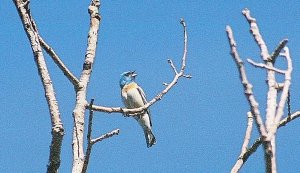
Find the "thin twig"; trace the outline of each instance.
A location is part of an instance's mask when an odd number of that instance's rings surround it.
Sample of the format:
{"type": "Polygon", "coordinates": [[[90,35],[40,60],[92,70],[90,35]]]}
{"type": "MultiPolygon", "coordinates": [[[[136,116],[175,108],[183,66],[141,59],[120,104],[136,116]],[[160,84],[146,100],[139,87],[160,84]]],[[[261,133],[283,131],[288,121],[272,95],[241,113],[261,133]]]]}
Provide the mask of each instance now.
{"type": "Polygon", "coordinates": [[[287,72],[285,70],[281,70],[276,68],[272,66],[269,66],[265,64],[261,63],[257,63],[252,60],[248,58],[247,61],[255,67],[265,68],[266,69],[274,71],[281,74],[285,74],[287,72]]]}
{"type": "Polygon", "coordinates": [[[243,164],[244,163],[243,156],[247,151],[248,145],[250,140],[253,127],[253,116],[251,112],[249,112],[247,113],[248,119],[247,128],[245,134],[244,140],[239,158],[236,163],[233,167],[231,171],[231,173],[237,173],[239,171],[243,164]]]}
{"type": "Polygon", "coordinates": [[[39,40],[41,44],[41,45],[48,54],[56,64],[61,70],[63,73],[69,80],[74,86],[77,89],[79,86],[79,81],[72,73],[62,61],[59,57],[55,52],[52,47],[51,47],[45,42],[41,36],[39,36],[39,40]]]}
{"type": "Polygon", "coordinates": [[[91,143],[92,145],[105,139],[107,139],[115,135],[118,135],[120,131],[119,129],[116,129],[112,131],[100,136],[101,137],[96,138],[91,140],[91,143]]]}
{"type": "Polygon", "coordinates": [[[291,107],[290,100],[291,100],[290,96],[291,98],[290,93],[290,89],[288,92],[287,102],[288,116],[289,118],[291,114],[291,107]]]}
{"type": "Polygon", "coordinates": [[[172,60],[170,59],[167,60],[173,70],[176,76],[178,73],[174,64],[172,60]]]}
{"type": "MultiPolygon", "coordinates": [[[[183,55],[181,60],[182,62],[181,67],[179,73],[178,70],[174,69],[175,67],[172,61],[169,61],[170,64],[175,73],[173,80],[168,84],[167,84],[165,89],[158,94],[151,100],[148,103],[141,107],[133,109],[129,109],[118,107],[109,107],[99,106],[93,105],[92,109],[96,111],[111,113],[119,113],[126,114],[129,116],[135,116],[147,109],[152,105],[158,101],[161,100],[164,95],[174,86],[175,86],[179,79],[179,78],[183,77],[187,78],[191,78],[191,75],[185,75],[184,73],[186,65],[187,49],[187,39],[188,41],[187,32],[187,27],[185,22],[182,18],[180,22],[183,27],[184,35],[184,42],[183,55]]],[[[86,103],[86,107],[88,108],[88,106],[86,103]]]]}
{"type": "Polygon", "coordinates": [[[92,129],[93,119],[93,112],[94,112],[91,108],[94,102],[94,99],[91,99],[91,101],[89,105],[90,106],[89,113],[88,127],[87,136],[87,147],[86,149],[84,162],[83,166],[82,171],[81,173],[85,173],[87,171],[87,167],[89,163],[90,156],[92,149],[93,144],[91,142],[92,129]]]}
{"type": "Polygon", "coordinates": [[[282,49],[284,48],[288,41],[288,39],[283,39],[285,40],[282,40],[274,51],[270,56],[269,62],[270,61],[274,64],[276,60],[276,59],[279,55],[282,49]]]}

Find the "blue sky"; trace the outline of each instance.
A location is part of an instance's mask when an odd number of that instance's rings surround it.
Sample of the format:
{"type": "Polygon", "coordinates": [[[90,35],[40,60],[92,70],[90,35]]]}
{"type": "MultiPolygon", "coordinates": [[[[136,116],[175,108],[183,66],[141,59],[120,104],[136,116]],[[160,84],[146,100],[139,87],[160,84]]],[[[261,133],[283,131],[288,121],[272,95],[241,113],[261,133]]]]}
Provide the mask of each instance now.
{"type": "MultiPolygon", "coordinates": [[[[236,67],[229,53],[229,48],[225,30],[226,25],[231,25],[237,42],[240,55],[244,60],[249,57],[256,61],[261,61],[257,46],[249,32],[249,26],[240,11],[247,6],[258,22],[262,34],[271,52],[283,38],[287,38],[294,65],[291,93],[292,93],[292,111],[299,110],[300,65],[300,21],[300,2],[295,0],[271,2],[263,1],[230,1],[226,2],[214,1],[156,1],[135,3],[120,1],[102,1],[101,8],[102,18],[96,60],[88,92],[88,98],[95,98],[95,104],[109,106],[122,106],[118,82],[120,73],[129,70],[136,70],[138,74],[137,81],[143,88],[150,100],[165,87],[161,83],[172,81],[173,73],[167,62],[170,57],[179,66],[183,45],[182,28],[179,22],[181,17],[185,18],[188,28],[188,55],[186,72],[194,77],[190,80],[182,79],[161,101],[151,107],[154,133],[157,139],[157,144],[149,150],[146,146],[142,130],[132,118],[125,118],[118,114],[95,113],[93,138],[117,128],[121,129],[120,135],[94,145],[88,172],[204,172],[229,172],[239,154],[246,126],[246,113],[249,109],[238,75],[236,67]]],[[[0,7],[0,29],[0,49],[1,61],[0,66],[1,82],[0,89],[1,139],[0,172],[45,172],[47,163],[51,138],[50,119],[41,83],[34,62],[30,46],[12,1],[3,1],[0,7]]],[[[43,38],[50,44],[73,73],[79,76],[85,53],[89,19],[87,11],[89,1],[69,3],[65,1],[37,1],[31,0],[31,11],[43,38]]],[[[47,63],[54,85],[66,133],[63,144],[60,172],[70,172],[72,156],[71,146],[72,126],[72,112],[75,101],[73,87],[47,55],[47,63]]],[[[292,173],[300,170],[299,160],[300,150],[299,146],[300,140],[298,133],[300,129],[299,120],[296,120],[278,131],[277,139],[278,172],[292,173]]],[[[260,104],[260,112],[265,113],[265,74],[263,70],[254,68],[246,63],[249,80],[253,83],[255,95],[260,104]]],[[[264,172],[263,154],[261,148],[250,157],[241,172],[264,172]]],[[[254,127],[252,142],[257,138],[257,131],[254,127]]],[[[278,61],[278,67],[285,68],[284,61],[278,61]]]]}

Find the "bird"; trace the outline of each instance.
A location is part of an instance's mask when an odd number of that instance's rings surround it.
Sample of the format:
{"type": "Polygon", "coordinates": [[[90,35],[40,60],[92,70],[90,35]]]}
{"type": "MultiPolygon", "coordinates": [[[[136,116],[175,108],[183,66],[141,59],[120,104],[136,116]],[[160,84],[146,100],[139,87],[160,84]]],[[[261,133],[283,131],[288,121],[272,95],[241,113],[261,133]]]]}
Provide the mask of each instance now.
{"type": "MultiPolygon", "coordinates": [[[[123,72],[120,77],[119,83],[121,90],[121,94],[122,100],[126,108],[131,109],[138,108],[144,106],[147,102],[145,94],[141,87],[135,82],[135,78],[138,74],[133,71],[126,71],[128,72],[123,72]]],[[[147,146],[148,148],[156,144],[156,139],[152,131],[152,127],[151,116],[149,108],[147,110],[138,115],[134,116],[134,117],[142,128],[144,132],[145,137],[147,146]]]]}

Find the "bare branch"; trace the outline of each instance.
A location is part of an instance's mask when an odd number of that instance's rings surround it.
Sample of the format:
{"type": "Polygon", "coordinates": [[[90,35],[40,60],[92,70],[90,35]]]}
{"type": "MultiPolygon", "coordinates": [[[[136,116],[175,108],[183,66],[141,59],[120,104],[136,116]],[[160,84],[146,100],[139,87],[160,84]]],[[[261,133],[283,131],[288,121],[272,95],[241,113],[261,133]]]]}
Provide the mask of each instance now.
{"type": "Polygon", "coordinates": [[[270,57],[270,61],[272,61],[273,65],[275,63],[276,59],[279,55],[282,49],[284,48],[288,41],[288,39],[285,39],[281,41],[278,46],[271,55],[270,57]]]}
{"type": "Polygon", "coordinates": [[[286,125],[288,123],[299,117],[300,117],[300,111],[296,111],[295,113],[288,115],[287,116],[287,117],[280,121],[279,126],[278,124],[278,128],[279,128],[286,125]]]}
{"type": "MultiPolygon", "coordinates": [[[[277,95],[278,93],[276,87],[276,83],[275,72],[272,70],[268,70],[267,73],[267,78],[268,88],[267,99],[266,120],[265,124],[268,132],[273,127],[276,110],[277,100],[277,95]]],[[[250,12],[247,8],[242,11],[242,12],[245,17],[247,20],[250,26],[250,31],[252,34],[254,39],[257,43],[261,51],[261,56],[264,61],[265,61],[267,66],[269,67],[273,67],[273,64],[271,60],[270,61],[270,56],[266,45],[261,35],[255,18],[251,17],[250,12]]],[[[270,141],[264,142],[265,157],[266,165],[266,172],[271,172],[275,173],[276,171],[276,162],[275,147],[276,147],[274,138],[270,141]]]]}
{"type": "Polygon", "coordinates": [[[254,37],[255,40],[259,46],[259,47],[261,51],[261,56],[264,61],[267,61],[269,57],[269,55],[267,47],[259,31],[259,29],[257,25],[256,20],[255,18],[251,17],[250,12],[246,7],[242,12],[243,16],[244,15],[248,22],[250,26],[250,31],[254,37]]]}
{"type": "Polygon", "coordinates": [[[286,72],[286,71],[278,69],[272,66],[269,66],[265,64],[261,63],[257,63],[250,59],[247,59],[247,61],[255,67],[265,68],[266,69],[274,71],[281,74],[285,74],[286,72]]]}
{"type": "MultiPolygon", "coordinates": [[[[182,62],[181,67],[179,73],[176,69],[172,61],[171,60],[167,60],[170,64],[175,73],[175,75],[171,83],[168,84],[166,83],[165,82],[166,88],[158,94],[151,100],[148,103],[141,107],[133,109],[130,109],[118,107],[111,107],[97,106],[93,105],[92,108],[93,110],[102,112],[113,113],[121,113],[126,114],[130,116],[135,116],[147,109],[152,105],[158,101],[161,100],[164,95],[174,86],[175,86],[179,79],[179,78],[183,77],[187,78],[191,78],[191,75],[185,75],[184,72],[186,66],[187,48],[187,37],[186,24],[184,20],[182,18],[180,22],[182,24],[184,33],[184,47],[183,51],[182,62]]],[[[88,106],[86,103],[86,107],[88,108],[88,106]]]]}
{"type": "Polygon", "coordinates": [[[251,112],[249,112],[247,113],[248,119],[247,127],[244,140],[239,158],[236,163],[233,167],[231,171],[231,173],[235,173],[239,172],[240,168],[243,166],[244,160],[243,156],[247,151],[248,145],[250,140],[253,127],[253,116],[251,112]]]}
{"type": "Polygon", "coordinates": [[[41,45],[38,38],[39,36],[38,31],[36,26],[34,26],[34,21],[31,16],[29,6],[29,0],[13,0],[16,7],[20,17],[23,24],[24,29],[30,42],[35,61],[37,66],[39,75],[44,89],[46,100],[47,101],[50,114],[52,129],[52,140],[50,148],[49,162],[47,168],[47,172],[57,172],[60,165],[60,160],[61,148],[64,132],[64,130],[60,115],[59,109],[53,86],[47,67],[42,50],[41,45]]]}
{"type": "Polygon", "coordinates": [[[61,70],[63,73],[69,80],[74,86],[76,88],[78,88],[79,82],[79,81],[66,66],[61,60],[59,57],[51,47],[45,42],[41,36],[39,36],[39,40],[41,44],[41,45],[48,54],[56,64],[61,70]]]}
{"type": "Polygon", "coordinates": [[[284,113],[284,108],[289,94],[288,93],[290,88],[291,82],[291,75],[293,67],[292,66],[292,61],[290,56],[288,47],[285,47],[284,50],[284,55],[287,61],[287,66],[288,66],[285,74],[285,78],[284,85],[283,87],[281,96],[277,109],[274,122],[275,125],[271,128],[268,134],[268,138],[266,139],[272,139],[275,134],[277,130],[277,125],[280,121],[284,113]]]}
{"type": "Polygon", "coordinates": [[[91,143],[94,144],[103,140],[111,137],[115,135],[118,135],[120,131],[119,129],[116,129],[103,135],[97,138],[91,140],[91,143]]]}
{"type": "Polygon", "coordinates": [[[167,60],[173,70],[176,76],[178,73],[174,64],[172,60],[170,59],[167,60]]]}
{"type": "Polygon", "coordinates": [[[240,58],[236,47],[236,42],[235,42],[232,30],[230,26],[227,26],[226,29],[228,39],[231,49],[231,54],[236,64],[239,71],[240,77],[240,79],[245,91],[245,95],[247,99],[252,113],[255,119],[259,132],[262,137],[266,137],[267,135],[267,133],[261,117],[260,112],[258,108],[258,104],[254,96],[254,94],[252,88],[253,87],[251,83],[248,81],[246,73],[243,62],[240,58]]]}
{"type": "MultiPolygon", "coordinates": [[[[84,162],[83,166],[82,171],[81,173],[85,173],[87,171],[87,167],[89,163],[90,156],[92,149],[93,144],[91,142],[92,127],[93,117],[93,113],[94,111],[92,109],[89,109],[89,117],[88,124],[87,141],[87,147],[86,149],[84,162]]],[[[94,102],[94,99],[91,99],[91,101],[89,105],[90,108],[91,108],[94,102]]]]}
{"type": "MultiPolygon", "coordinates": [[[[243,155],[239,157],[239,159],[242,158],[243,162],[242,161],[243,165],[247,160],[257,149],[262,143],[263,141],[261,137],[260,137],[255,140],[255,141],[247,150],[243,155]]],[[[300,111],[297,111],[295,112],[289,116],[288,116],[282,120],[280,122],[277,126],[279,128],[284,126],[295,119],[300,117],[300,111]]],[[[242,166],[241,164],[240,166],[242,166]]]]}
{"type": "Polygon", "coordinates": [[[84,162],[83,167],[81,173],[85,173],[87,170],[87,169],[89,162],[90,157],[93,145],[97,142],[99,142],[110,137],[115,136],[113,135],[118,135],[120,131],[119,129],[114,130],[99,137],[100,138],[92,139],[91,134],[92,136],[92,130],[93,118],[93,114],[94,112],[92,108],[94,101],[94,99],[91,99],[91,101],[89,105],[89,119],[88,124],[87,141],[87,147],[86,149],[84,162]]]}
{"type": "Polygon", "coordinates": [[[101,18],[99,13],[100,1],[98,0],[92,0],[92,1],[88,9],[90,16],[90,28],[88,34],[87,48],[85,56],[85,59],[79,82],[80,87],[76,90],[76,100],[75,107],[73,111],[74,124],[73,131],[73,163],[72,172],[74,173],[81,172],[83,168],[84,160],[83,144],[84,138],[83,139],[84,129],[84,115],[86,108],[87,103],[86,100],[87,88],[91,74],[95,58],[98,36],[98,32],[101,18]]]}
{"type": "Polygon", "coordinates": [[[291,114],[291,107],[290,100],[291,100],[290,96],[291,98],[290,93],[290,89],[288,92],[287,102],[288,116],[288,118],[291,114]]]}

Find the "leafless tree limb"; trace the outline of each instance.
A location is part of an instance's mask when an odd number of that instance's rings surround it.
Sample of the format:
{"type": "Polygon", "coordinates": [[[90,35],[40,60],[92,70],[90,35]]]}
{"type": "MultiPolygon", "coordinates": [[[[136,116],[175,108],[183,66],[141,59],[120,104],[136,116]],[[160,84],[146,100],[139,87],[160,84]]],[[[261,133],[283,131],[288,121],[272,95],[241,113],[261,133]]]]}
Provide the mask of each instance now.
{"type": "Polygon", "coordinates": [[[55,52],[52,47],[51,47],[45,42],[41,36],[39,36],[39,40],[41,44],[41,45],[48,54],[53,60],[56,64],[61,70],[63,73],[69,80],[74,86],[76,88],[78,88],[79,82],[79,80],[78,80],[61,60],[57,54],[55,52]]]}
{"type": "Polygon", "coordinates": [[[271,55],[270,57],[270,61],[274,64],[276,60],[276,59],[279,55],[281,51],[285,46],[288,42],[288,39],[283,39],[285,40],[282,40],[274,51],[271,55]]]}
{"type": "Polygon", "coordinates": [[[118,135],[120,130],[118,129],[117,129],[105,134],[98,138],[94,139],[93,140],[91,136],[92,134],[93,116],[94,111],[91,108],[94,102],[94,99],[91,99],[91,101],[89,105],[90,106],[89,113],[88,127],[87,136],[87,147],[86,149],[84,162],[82,172],[80,173],[84,173],[88,170],[87,169],[89,162],[90,156],[92,149],[93,145],[97,142],[99,142],[110,137],[115,136],[113,135],[118,135]]]}
{"type": "Polygon", "coordinates": [[[246,8],[242,11],[243,16],[244,15],[248,22],[250,26],[250,30],[252,34],[253,35],[255,40],[259,46],[259,47],[261,50],[261,56],[264,61],[267,61],[269,57],[269,55],[267,47],[259,31],[258,24],[257,26],[256,19],[254,18],[250,15],[250,11],[246,8]]]}
{"type": "Polygon", "coordinates": [[[248,119],[247,127],[246,131],[243,144],[242,146],[241,153],[239,157],[239,158],[236,163],[233,167],[231,171],[231,173],[237,173],[239,171],[243,164],[244,163],[243,156],[247,151],[248,145],[250,140],[253,127],[253,116],[251,112],[249,112],[247,113],[248,119]]]}
{"type": "MultiPolygon", "coordinates": [[[[93,112],[95,112],[91,109],[89,109],[89,119],[88,123],[87,140],[87,147],[86,149],[84,162],[83,166],[82,171],[81,173],[85,173],[87,170],[88,165],[93,144],[91,142],[92,127],[93,117],[93,112]]],[[[94,99],[91,99],[90,105],[89,105],[91,108],[94,102],[94,99]]]]}
{"type": "Polygon", "coordinates": [[[60,115],[59,109],[53,86],[47,67],[39,40],[39,36],[37,28],[34,24],[34,20],[31,16],[29,6],[30,0],[13,0],[23,24],[24,29],[30,42],[35,61],[38,69],[38,72],[42,82],[45,94],[46,100],[48,104],[50,115],[52,127],[52,140],[50,148],[49,162],[47,168],[47,173],[53,173],[57,172],[60,165],[60,161],[61,147],[64,134],[64,130],[60,115]]]}
{"type": "Polygon", "coordinates": [[[274,71],[281,74],[285,74],[286,72],[286,71],[278,69],[272,66],[273,67],[268,66],[265,64],[261,63],[257,63],[250,59],[247,59],[247,61],[255,67],[265,68],[266,69],[274,71]]]}
{"type": "Polygon", "coordinates": [[[73,131],[73,144],[72,142],[73,150],[73,163],[72,172],[75,173],[82,172],[84,161],[83,143],[84,139],[83,137],[84,131],[84,115],[86,108],[87,102],[86,100],[87,88],[91,74],[93,65],[95,58],[97,44],[98,36],[98,32],[101,18],[99,13],[100,1],[98,0],[92,0],[88,10],[90,15],[90,28],[88,33],[87,50],[85,56],[85,60],[83,65],[83,69],[79,81],[79,87],[76,92],[76,100],[75,107],[73,111],[74,124],[73,131]]]}
{"type": "MultiPolygon", "coordinates": [[[[118,107],[109,107],[99,106],[93,105],[92,108],[93,110],[102,112],[113,113],[121,113],[126,114],[130,116],[134,116],[137,115],[147,109],[152,105],[158,101],[161,100],[164,95],[174,86],[175,86],[179,79],[179,78],[183,77],[187,78],[191,78],[191,75],[185,75],[184,73],[186,65],[187,49],[187,42],[188,40],[186,26],[187,28],[185,21],[181,18],[180,22],[183,27],[184,34],[184,44],[183,55],[181,61],[181,66],[180,71],[176,70],[175,66],[172,61],[172,60],[169,59],[168,61],[175,74],[175,75],[171,83],[167,84],[166,82],[165,84],[166,88],[158,94],[151,100],[148,103],[141,107],[133,109],[130,109],[118,107]]],[[[89,107],[87,103],[86,105],[87,109],[89,107]]]]}
{"type": "MultiPolygon", "coordinates": [[[[257,149],[262,143],[263,141],[261,137],[258,137],[253,144],[248,148],[246,152],[239,156],[238,160],[234,167],[236,171],[237,170],[241,170],[240,169],[245,163],[248,159],[257,149]],[[241,158],[242,160],[242,161],[240,160],[241,158]]],[[[283,127],[284,126],[295,119],[300,117],[300,111],[297,111],[292,114],[287,116],[287,117],[280,121],[280,123],[276,126],[279,128],[283,127]]]]}
{"type": "Polygon", "coordinates": [[[290,93],[290,89],[288,92],[287,102],[288,116],[288,118],[291,114],[291,106],[290,102],[291,98],[290,93]]]}
{"type": "Polygon", "coordinates": [[[227,26],[226,29],[228,39],[231,49],[231,54],[236,64],[239,71],[240,77],[240,79],[245,91],[245,95],[247,99],[250,106],[251,111],[253,115],[258,128],[259,132],[261,136],[266,137],[267,135],[267,133],[261,117],[257,102],[254,96],[254,94],[252,88],[253,87],[251,83],[248,81],[246,73],[244,66],[244,64],[239,55],[237,51],[237,49],[236,42],[235,42],[232,30],[230,26],[227,26]]]}
{"type": "Polygon", "coordinates": [[[94,144],[103,140],[111,137],[115,135],[118,135],[120,131],[119,129],[114,129],[116,130],[112,130],[112,131],[100,136],[101,137],[96,138],[91,140],[91,143],[94,144]]]}
{"type": "MultiPolygon", "coordinates": [[[[274,120],[276,111],[277,99],[277,95],[278,93],[276,87],[276,83],[275,72],[272,70],[267,70],[267,78],[268,88],[267,99],[266,120],[266,130],[269,131],[274,125],[274,120]]],[[[261,51],[261,56],[262,58],[265,62],[268,67],[273,67],[273,63],[276,61],[272,62],[272,61],[269,54],[268,49],[261,35],[255,18],[251,17],[250,12],[246,7],[242,12],[248,22],[250,26],[250,32],[251,32],[254,39],[257,43],[261,51]]],[[[276,173],[276,147],[275,139],[271,139],[270,141],[266,141],[264,137],[264,144],[266,167],[266,172],[269,172],[276,173]]]]}
{"type": "Polygon", "coordinates": [[[284,108],[289,94],[289,90],[291,83],[291,75],[293,67],[292,66],[292,61],[290,56],[288,47],[284,47],[284,52],[283,54],[287,61],[287,66],[288,66],[285,74],[285,78],[284,85],[282,91],[281,97],[278,105],[274,121],[275,126],[274,124],[272,127],[269,131],[267,139],[271,140],[275,134],[277,130],[277,125],[281,120],[282,117],[284,113],[284,108]]]}

